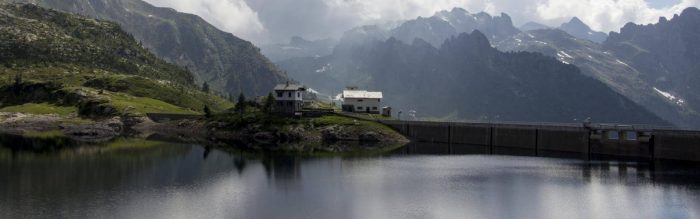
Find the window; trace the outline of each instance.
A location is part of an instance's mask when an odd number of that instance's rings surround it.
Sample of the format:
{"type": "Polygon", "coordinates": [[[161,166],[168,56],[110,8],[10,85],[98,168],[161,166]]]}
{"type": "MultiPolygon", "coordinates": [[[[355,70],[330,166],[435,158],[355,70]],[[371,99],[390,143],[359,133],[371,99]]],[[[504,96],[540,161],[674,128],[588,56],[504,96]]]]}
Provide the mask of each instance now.
{"type": "Polygon", "coordinates": [[[357,107],[358,110],[363,110],[363,107],[357,107]]]}
{"type": "Polygon", "coordinates": [[[283,96],[283,92],[277,91],[276,94],[277,92],[277,97],[282,97],[283,96]]]}
{"type": "Polygon", "coordinates": [[[375,107],[372,107],[372,110],[377,110],[379,108],[375,107]]]}
{"type": "Polygon", "coordinates": [[[293,106],[293,102],[287,102],[288,104],[286,105],[290,106],[293,106]]]}
{"type": "Polygon", "coordinates": [[[637,132],[631,131],[629,131],[625,133],[625,139],[629,141],[634,141],[638,140],[638,137],[637,132]]]}
{"type": "Polygon", "coordinates": [[[619,133],[616,131],[607,131],[607,139],[612,140],[618,140],[619,138],[619,133]]]}
{"type": "Polygon", "coordinates": [[[292,92],[288,92],[288,97],[292,98],[290,97],[292,97],[292,92]]]}
{"type": "Polygon", "coordinates": [[[301,97],[301,93],[299,92],[297,92],[297,97],[301,97]]]}
{"type": "Polygon", "coordinates": [[[377,99],[379,103],[380,101],[381,103],[381,99],[377,99]]]}
{"type": "Polygon", "coordinates": [[[359,99],[356,101],[360,102],[363,102],[363,99],[359,99]]]}

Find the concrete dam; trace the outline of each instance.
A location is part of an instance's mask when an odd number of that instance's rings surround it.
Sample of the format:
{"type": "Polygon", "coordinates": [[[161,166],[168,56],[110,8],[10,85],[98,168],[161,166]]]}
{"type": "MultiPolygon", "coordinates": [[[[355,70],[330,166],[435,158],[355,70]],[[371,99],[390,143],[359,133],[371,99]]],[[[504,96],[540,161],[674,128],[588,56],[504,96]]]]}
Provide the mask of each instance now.
{"type": "Polygon", "coordinates": [[[591,125],[575,124],[516,124],[494,123],[461,123],[439,122],[397,121],[384,120],[380,122],[393,128],[416,142],[437,143],[456,145],[488,146],[494,148],[518,149],[529,150],[542,153],[552,152],[557,153],[574,153],[632,158],[668,160],[695,161],[700,161],[700,131],[692,131],[663,128],[657,128],[649,126],[611,125],[595,124],[591,125]]]}

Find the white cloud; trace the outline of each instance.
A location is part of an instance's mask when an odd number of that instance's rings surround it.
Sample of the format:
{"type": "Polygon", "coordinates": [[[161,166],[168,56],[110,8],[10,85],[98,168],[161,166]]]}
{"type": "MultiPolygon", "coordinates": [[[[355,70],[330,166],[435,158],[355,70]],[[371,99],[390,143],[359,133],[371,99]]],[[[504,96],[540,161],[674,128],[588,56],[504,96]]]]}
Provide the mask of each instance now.
{"type": "Polygon", "coordinates": [[[145,0],[156,5],[170,7],[180,11],[196,14],[218,27],[255,43],[264,43],[268,41],[283,41],[294,35],[315,39],[339,36],[342,32],[355,26],[416,18],[420,16],[430,16],[439,10],[448,10],[454,7],[462,7],[473,13],[483,11],[495,15],[504,12],[510,14],[516,26],[530,21],[534,21],[557,27],[575,15],[595,29],[602,31],[618,31],[626,22],[645,23],[643,24],[656,22],[660,16],[670,17],[687,7],[700,6],[700,0],[681,0],[676,4],[665,8],[657,9],[650,6],[643,0],[145,0]]]}
{"type": "Polygon", "coordinates": [[[156,6],[173,8],[182,12],[194,14],[199,16],[216,27],[225,31],[233,33],[239,37],[246,39],[258,39],[266,36],[266,29],[258,17],[258,13],[251,9],[244,0],[144,0],[156,6]]]}
{"type": "Polygon", "coordinates": [[[575,1],[561,0],[549,0],[543,2],[537,6],[537,16],[534,20],[538,19],[544,22],[550,23],[567,19],[573,16],[577,16],[592,27],[593,29],[607,31],[615,31],[628,22],[632,22],[644,24],[653,23],[657,22],[659,17],[663,16],[669,18],[675,14],[679,13],[684,9],[688,7],[700,5],[700,0],[683,0],[675,5],[665,8],[658,9],[650,7],[644,0],[579,0],[575,1]]]}
{"type": "Polygon", "coordinates": [[[485,11],[490,12],[497,12],[498,8],[496,4],[491,0],[324,0],[331,10],[337,12],[353,14],[353,17],[361,22],[357,23],[372,23],[411,19],[421,16],[431,16],[436,12],[443,10],[449,10],[455,7],[459,7],[467,9],[473,12],[485,11]]]}

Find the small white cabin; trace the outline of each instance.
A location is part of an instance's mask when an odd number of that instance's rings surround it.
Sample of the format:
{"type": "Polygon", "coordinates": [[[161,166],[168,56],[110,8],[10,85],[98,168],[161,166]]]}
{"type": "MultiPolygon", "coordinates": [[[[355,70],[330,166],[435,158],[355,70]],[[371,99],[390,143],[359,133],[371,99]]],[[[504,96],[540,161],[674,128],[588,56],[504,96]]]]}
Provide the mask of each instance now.
{"type": "Polygon", "coordinates": [[[380,107],[383,97],[382,92],[372,92],[364,90],[358,90],[355,88],[349,88],[344,90],[342,96],[342,107],[343,111],[348,112],[357,112],[364,113],[381,114],[381,107],[380,107]]]}

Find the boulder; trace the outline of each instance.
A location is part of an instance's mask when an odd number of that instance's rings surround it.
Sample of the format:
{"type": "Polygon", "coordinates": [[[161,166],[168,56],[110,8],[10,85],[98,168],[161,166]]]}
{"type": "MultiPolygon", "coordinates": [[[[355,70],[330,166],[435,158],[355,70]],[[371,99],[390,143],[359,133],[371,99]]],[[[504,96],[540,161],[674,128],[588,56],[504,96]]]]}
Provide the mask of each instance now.
{"type": "Polygon", "coordinates": [[[277,142],[275,141],[279,138],[272,133],[268,132],[259,132],[255,134],[254,133],[253,138],[254,140],[259,143],[263,143],[267,144],[277,142]]]}
{"type": "Polygon", "coordinates": [[[330,142],[337,141],[342,139],[341,129],[339,126],[337,126],[333,125],[335,126],[330,126],[322,129],[321,131],[322,141],[326,142],[330,142]]]}
{"type": "Polygon", "coordinates": [[[381,140],[381,135],[375,132],[367,132],[360,134],[359,137],[358,136],[360,142],[380,142],[381,140]]]}

